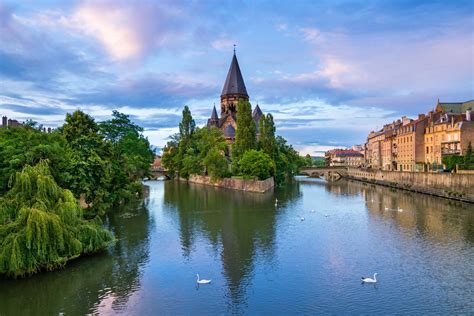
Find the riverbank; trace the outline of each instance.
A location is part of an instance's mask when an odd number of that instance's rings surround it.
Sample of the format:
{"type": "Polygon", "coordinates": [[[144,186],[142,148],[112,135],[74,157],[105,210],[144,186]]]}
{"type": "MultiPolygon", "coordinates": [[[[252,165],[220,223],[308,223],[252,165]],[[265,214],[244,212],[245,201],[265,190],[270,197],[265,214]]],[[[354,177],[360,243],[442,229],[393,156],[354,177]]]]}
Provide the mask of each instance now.
{"type": "Polygon", "coordinates": [[[273,177],[263,180],[249,180],[232,178],[228,178],[218,179],[213,181],[209,176],[191,175],[188,180],[182,179],[180,180],[185,181],[217,187],[251,192],[262,193],[266,192],[274,187],[274,179],[273,177]]]}
{"type": "Polygon", "coordinates": [[[342,176],[349,179],[405,190],[432,195],[461,201],[470,203],[474,203],[474,174],[429,173],[415,172],[407,172],[389,171],[375,170],[371,171],[352,168],[347,168],[342,176]]]}

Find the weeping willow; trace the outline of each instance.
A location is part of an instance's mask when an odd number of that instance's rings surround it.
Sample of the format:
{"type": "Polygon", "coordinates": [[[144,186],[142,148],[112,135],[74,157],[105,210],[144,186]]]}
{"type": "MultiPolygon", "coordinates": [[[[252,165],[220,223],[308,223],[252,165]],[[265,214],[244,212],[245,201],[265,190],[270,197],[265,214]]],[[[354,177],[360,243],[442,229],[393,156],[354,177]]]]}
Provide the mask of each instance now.
{"type": "Polygon", "coordinates": [[[52,177],[47,161],[42,161],[35,166],[26,166],[10,180],[10,190],[0,201],[0,274],[17,277],[36,273],[42,270],[51,270],[64,266],[68,260],[74,259],[83,254],[91,253],[105,248],[114,240],[113,235],[102,227],[100,218],[88,221],[84,220],[81,208],[71,192],[58,186],[52,177]]]}

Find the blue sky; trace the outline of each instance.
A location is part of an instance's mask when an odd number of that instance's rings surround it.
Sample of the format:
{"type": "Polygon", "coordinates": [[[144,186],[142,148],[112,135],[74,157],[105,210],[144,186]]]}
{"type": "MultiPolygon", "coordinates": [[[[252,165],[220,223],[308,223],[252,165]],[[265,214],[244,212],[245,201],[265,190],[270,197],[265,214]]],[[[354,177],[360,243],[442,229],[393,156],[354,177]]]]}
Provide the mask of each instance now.
{"type": "Polygon", "coordinates": [[[258,103],[264,112],[271,112],[275,118],[278,132],[303,153],[318,154],[329,148],[347,146],[364,142],[368,132],[402,115],[415,116],[433,109],[437,101],[466,101],[474,98],[474,1],[292,1],[0,1],[0,114],[21,120],[33,119],[45,125],[54,127],[62,124],[66,112],[82,109],[100,120],[109,118],[113,108],[126,113],[146,128],[145,133],[154,145],[163,146],[168,135],[176,132],[183,105],[188,105],[197,123],[203,125],[210,115],[214,103],[218,106],[220,94],[231,59],[233,43],[237,44],[237,55],[252,104],[258,103]]]}

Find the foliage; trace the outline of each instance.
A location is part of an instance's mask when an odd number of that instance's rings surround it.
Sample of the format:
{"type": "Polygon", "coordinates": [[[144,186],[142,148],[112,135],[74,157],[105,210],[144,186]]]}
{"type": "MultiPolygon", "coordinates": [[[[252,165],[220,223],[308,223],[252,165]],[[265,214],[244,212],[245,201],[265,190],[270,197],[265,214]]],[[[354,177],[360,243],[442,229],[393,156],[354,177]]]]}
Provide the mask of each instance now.
{"type": "Polygon", "coordinates": [[[237,107],[237,127],[235,136],[235,140],[232,147],[232,157],[233,161],[239,161],[242,156],[246,151],[258,148],[257,147],[256,138],[256,126],[255,122],[252,117],[251,104],[248,102],[239,101],[237,107]]]}
{"type": "Polygon", "coordinates": [[[273,161],[270,156],[262,151],[253,150],[253,149],[245,152],[242,157],[239,161],[238,164],[240,172],[244,177],[256,177],[261,180],[267,179],[275,174],[275,165],[273,161]]]}
{"type": "Polygon", "coordinates": [[[162,159],[162,164],[172,176],[178,174],[183,178],[187,178],[192,174],[209,174],[213,179],[237,175],[244,175],[248,177],[267,178],[274,175],[277,186],[292,178],[297,172],[298,168],[305,164],[305,160],[280,136],[275,136],[276,130],[272,114],[262,115],[259,124],[259,138],[257,143],[255,122],[252,117],[250,104],[246,102],[239,102],[237,112],[237,125],[236,138],[232,148],[232,174],[229,170],[228,148],[221,130],[214,127],[194,128],[194,121],[188,108],[184,109],[179,133],[172,136],[165,147],[162,159]]]}
{"type": "Polygon", "coordinates": [[[151,150],[149,142],[141,133],[144,129],[130,121],[128,115],[113,110],[112,119],[99,123],[99,131],[110,144],[110,153],[111,157],[110,161],[112,170],[110,184],[110,201],[115,204],[123,202],[130,199],[137,194],[141,192],[140,180],[148,174],[150,165],[154,159],[154,152],[151,150]]]}
{"type": "Polygon", "coordinates": [[[194,122],[191,113],[187,107],[185,107],[180,125],[180,133],[172,136],[163,150],[162,164],[168,170],[169,174],[173,176],[177,174],[183,178],[188,178],[192,174],[198,174],[210,172],[212,177],[217,178],[224,177],[227,173],[223,171],[228,169],[225,157],[227,147],[224,136],[220,130],[214,127],[210,128],[195,128],[194,122]],[[216,153],[224,153],[223,158],[218,158],[216,153]],[[223,163],[225,161],[225,169],[223,163]]]}
{"type": "Polygon", "coordinates": [[[0,201],[0,273],[12,276],[19,276],[36,273],[42,269],[51,270],[62,266],[69,260],[84,254],[94,252],[104,248],[114,240],[112,234],[102,228],[100,220],[87,221],[83,219],[81,208],[71,192],[58,186],[54,180],[46,161],[42,160],[34,167],[26,165],[21,172],[17,172],[10,190],[0,201]]]}
{"type": "Polygon", "coordinates": [[[51,172],[59,185],[64,186],[70,181],[71,177],[69,165],[73,152],[62,134],[57,131],[50,133],[43,133],[36,129],[26,126],[11,128],[0,128],[0,195],[8,190],[8,184],[9,180],[16,172],[21,171],[26,164],[33,165],[37,164],[40,160],[45,159],[49,160],[51,172]]]}
{"type": "Polygon", "coordinates": [[[269,114],[261,116],[259,123],[259,139],[258,146],[261,150],[267,154],[273,159],[275,159],[277,152],[275,133],[276,129],[274,123],[273,117],[269,112],[269,114]]]}
{"type": "Polygon", "coordinates": [[[456,165],[461,164],[464,162],[464,158],[465,157],[461,156],[449,155],[451,156],[446,156],[442,158],[442,162],[446,167],[447,169],[454,170],[456,167],[456,165]]]}
{"type": "Polygon", "coordinates": [[[112,179],[112,149],[110,143],[106,142],[104,136],[100,132],[99,126],[91,116],[78,110],[73,113],[66,115],[66,122],[60,130],[68,142],[72,149],[73,153],[70,163],[70,167],[71,178],[67,186],[74,194],[76,197],[83,196],[86,202],[95,208],[94,213],[103,213],[112,203],[111,193],[112,179]]]}
{"type": "Polygon", "coordinates": [[[474,160],[472,147],[472,143],[470,141],[468,144],[468,149],[467,147],[466,153],[464,157],[464,164],[474,164],[474,160]]]}
{"type": "Polygon", "coordinates": [[[311,167],[313,165],[313,161],[312,157],[308,154],[307,154],[304,159],[304,166],[311,167]]]}

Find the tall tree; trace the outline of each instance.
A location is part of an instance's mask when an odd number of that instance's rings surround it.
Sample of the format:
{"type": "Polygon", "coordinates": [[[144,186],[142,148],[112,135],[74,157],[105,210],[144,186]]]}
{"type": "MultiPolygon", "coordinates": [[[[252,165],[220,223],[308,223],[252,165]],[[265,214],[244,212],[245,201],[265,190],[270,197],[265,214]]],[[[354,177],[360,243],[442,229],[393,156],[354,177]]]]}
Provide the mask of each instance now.
{"type": "Polygon", "coordinates": [[[185,106],[182,112],[182,120],[179,125],[179,129],[180,137],[183,139],[189,139],[194,132],[195,130],[195,122],[192,116],[188,106],[185,106]]]}
{"type": "Polygon", "coordinates": [[[256,138],[256,126],[255,122],[252,117],[251,106],[249,102],[245,102],[239,101],[237,108],[237,128],[235,137],[235,141],[232,148],[232,157],[234,162],[238,161],[247,150],[256,149],[257,145],[256,138]]]}
{"type": "Polygon", "coordinates": [[[111,146],[105,142],[104,136],[99,133],[99,126],[91,116],[81,111],[77,110],[72,114],[66,114],[66,122],[60,129],[72,148],[73,152],[72,158],[70,163],[71,179],[67,187],[74,193],[76,197],[82,196],[87,203],[95,208],[92,215],[97,213],[103,213],[110,205],[110,196],[111,192],[110,188],[111,176],[111,146]]]}
{"type": "Polygon", "coordinates": [[[260,134],[259,139],[259,145],[260,149],[267,154],[274,160],[276,156],[276,146],[275,131],[276,131],[273,117],[270,113],[266,115],[263,115],[260,119],[260,125],[261,129],[259,130],[260,134]]]}
{"type": "Polygon", "coordinates": [[[473,157],[472,143],[470,141],[468,144],[468,149],[467,147],[466,153],[464,157],[464,162],[465,164],[469,164],[474,162],[473,157]]]}

